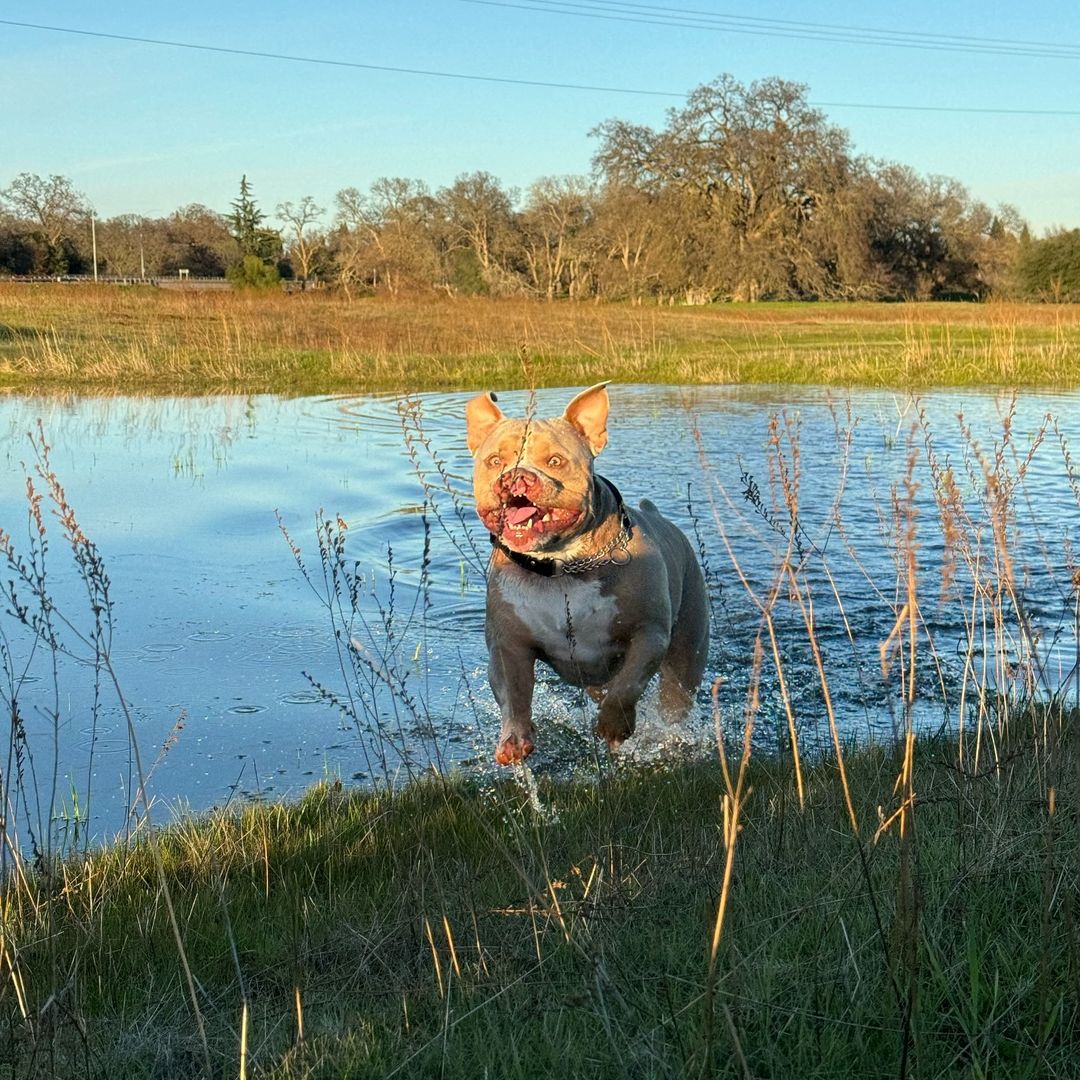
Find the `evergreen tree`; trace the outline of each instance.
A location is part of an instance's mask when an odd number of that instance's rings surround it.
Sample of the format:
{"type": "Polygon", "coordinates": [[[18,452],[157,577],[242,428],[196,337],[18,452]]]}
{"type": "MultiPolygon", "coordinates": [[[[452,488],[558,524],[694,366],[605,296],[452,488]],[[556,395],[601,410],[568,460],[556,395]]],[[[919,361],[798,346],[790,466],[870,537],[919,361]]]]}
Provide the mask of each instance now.
{"type": "Polygon", "coordinates": [[[252,196],[251,187],[245,174],[241,177],[239,197],[231,203],[232,212],[229,216],[232,234],[239,246],[241,256],[253,255],[262,258],[261,246],[262,232],[260,227],[265,215],[259,210],[252,196]]]}
{"type": "Polygon", "coordinates": [[[226,274],[227,279],[238,287],[260,289],[273,287],[279,284],[281,278],[277,267],[271,263],[265,261],[254,255],[248,255],[243,257],[242,261],[230,267],[226,274]]]}
{"type": "Polygon", "coordinates": [[[231,234],[239,247],[239,258],[228,268],[227,277],[237,285],[257,287],[269,287],[281,280],[277,263],[283,253],[283,246],[280,234],[275,230],[262,227],[265,216],[255,202],[246,174],[241,178],[239,197],[231,203],[232,212],[228,217],[231,234]]]}

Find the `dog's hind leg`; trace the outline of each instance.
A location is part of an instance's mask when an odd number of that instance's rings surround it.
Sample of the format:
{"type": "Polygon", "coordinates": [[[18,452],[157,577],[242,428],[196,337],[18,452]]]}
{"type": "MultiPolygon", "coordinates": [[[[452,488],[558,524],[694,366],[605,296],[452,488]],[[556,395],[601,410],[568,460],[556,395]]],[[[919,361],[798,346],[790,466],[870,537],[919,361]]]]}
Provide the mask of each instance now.
{"type": "Polygon", "coordinates": [[[696,587],[684,588],[682,605],[672,632],[671,642],[660,668],[659,702],[662,715],[670,723],[680,721],[688,715],[703,677],[708,655],[709,631],[709,613],[703,581],[696,587]]]}
{"type": "Polygon", "coordinates": [[[610,749],[616,750],[635,730],[637,704],[649,681],[660,670],[670,639],[665,627],[655,624],[642,627],[629,644],[621,666],[605,689],[596,721],[595,733],[607,741],[610,749]]]}

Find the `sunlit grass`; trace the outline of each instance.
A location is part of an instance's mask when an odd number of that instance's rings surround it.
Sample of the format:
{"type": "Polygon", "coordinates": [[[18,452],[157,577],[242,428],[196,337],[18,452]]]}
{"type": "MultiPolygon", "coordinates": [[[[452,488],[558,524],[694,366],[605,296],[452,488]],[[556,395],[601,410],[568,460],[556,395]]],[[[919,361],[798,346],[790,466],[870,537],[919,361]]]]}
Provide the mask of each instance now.
{"type": "MultiPolygon", "coordinates": [[[[896,910],[899,843],[894,830],[869,843],[880,818],[895,809],[898,756],[871,748],[848,757],[849,778],[868,836],[854,838],[834,766],[826,761],[807,770],[806,809],[797,809],[787,769],[776,762],[753,762],[730,906],[710,1007],[706,993],[707,944],[725,857],[721,834],[723,785],[716,765],[626,769],[602,784],[541,785],[541,799],[558,821],[537,818],[521,788],[509,781],[490,789],[434,779],[392,794],[345,793],[324,784],[293,805],[265,805],[181,822],[160,836],[160,848],[200,995],[215,1074],[236,1076],[242,1003],[249,1008],[248,1065],[260,1076],[627,1076],[747,1075],[798,1076],[899,1075],[903,1000],[897,1000],[902,932],[896,910]]],[[[1018,742],[1004,768],[978,777],[955,769],[956,747],[927,741],[917,756],[919,864],[918,1012],[911,1075],[1067,1075],[1078,1035],[1077,921],[1073,901],[1079,850],[1076,717],[1058,716],[1059,810],[1051,817],[1034,747],[1018,742]]],[[[83,1075],[87,1067],[130,1077],[198,1075],[203,1058],[148,847],[97,851],[9,889],[4,912],[5,1049],[20,1076],[83,1075]]]]}
{"type": "Polygon", "coordinates": [[[604,376],[623,382],[716,383],[791,383],[887,386],[969,385],[1066,386],[1080,381],[1080,310],[1065,306],[1006,304],[766,304],[689,308],[472,299],[348,300],[325,292],[293,295],[19,284],[0,284],[0,387],[187,392],[313,392],[574,385],[604,376]]]}

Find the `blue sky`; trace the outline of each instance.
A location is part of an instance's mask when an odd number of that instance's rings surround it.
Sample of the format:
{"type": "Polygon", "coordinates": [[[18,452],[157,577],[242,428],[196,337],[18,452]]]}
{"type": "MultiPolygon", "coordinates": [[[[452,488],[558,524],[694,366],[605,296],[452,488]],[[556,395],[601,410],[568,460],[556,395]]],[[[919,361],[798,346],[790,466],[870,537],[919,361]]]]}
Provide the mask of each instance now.
{"type": "MultiPolygon", "coordinates": [[[[745,8],[723,0],[546,0],[301,3],[186,0],[183,4],[86,3],[6,0],[0,19],[96,32],[379,66],[680,94],[727,71],[744,82],[773,75],[804,83],[832,122],[848,130],[856,151],[959,179],[984,202],[1014,204],[1038,233],[1051,226],[1080,227],[1080,6],[1036,1],[1024,5],[913,0],[902,6],[846,2],[812,5],[766,0],[745,8]],[[778,23],[741,23],[744,32],[669,24],[726,15],[778,23]],[[854,108],[855,104],[1001,110],[1055,110],[1073,115],[854,108]],[[954,50],[926,34],[996,40],[995,52],[954,50]],[[895,46],[872,43],[868,31],[911,34],[895,46]],[[861,28],[842,41],[821,39],[825,25],[861,28]]],[[[193,201],[226,211],[245,172],[262,209],[309,194],[330,209],[335,191],[389,175],[417,177],[437,189],[462,173],[483,168],[518,189],[541,176],[588,172],[595,144],[588,131],[610,116],[658,126],[679,98],[478,81],[226,54],[0,24],[0,188],[22,171],[69,176],[103,217],[130,211],[158,216],[193,201]]]]}

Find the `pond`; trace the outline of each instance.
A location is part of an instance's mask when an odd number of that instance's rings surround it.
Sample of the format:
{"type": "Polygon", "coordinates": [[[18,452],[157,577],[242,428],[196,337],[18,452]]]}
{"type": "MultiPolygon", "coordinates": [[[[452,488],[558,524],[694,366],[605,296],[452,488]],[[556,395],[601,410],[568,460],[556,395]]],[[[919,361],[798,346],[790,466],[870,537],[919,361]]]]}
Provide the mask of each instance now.
{"type": "MultiPolygon", "coordinates": [[[[35,475],[36,425],[49,443],[51,468],[108,575],[111,610],[109,661],[129,710],[160,821],[183,806],[202,809],[237,798],[288,796],[325,777],[356,783],[395,782],[434,765],[489,769],[498,721],[485,674],[483,606],[487,537],[471,509],[462,392],[414,397],[8,398],[0,400],[0,525],[24,560],[34,552],[24,478],[35,475]]],[[[843,739],[890,738],[910,715],[921,728],[960,723],[987,689],[1045,694],[1076,692],[1076,548],[1080,533],[1080,491],[1068,452],[1080,439],[1080,394],[928,393],[918,400],[884,390],[613,386],[609,444],[597,464],[633,504],[646,495],[691,534],[707,565],[715,622],[708,680],[717,680],[720,727],[739,737],[749,690],[759,683],[755,738],[766,750],[789,750],[793,730],[804,753],[843,739]],[[909,655],[909,579],[917,591],[915,663],[909,655]],[[765,602],[777,633],[775,654],[761,619],[765,602]]],[[[94,662],[92,605],[46,496],[45,586],[56,608],[57,659],[7,610],[0,617],[4,655],[0,700],[22,718],[3,769],[9,800],[35,835],[109,835],[122,828],[135,789],[128,725],[108,668],[94,662]]],[[[538,769],[567,770],[595,760],[589,712],[576,693],[545,677],[538,693],[538,769]]],[[[647,714],[627,756],[715,751],[715,724],[707,686],[697,716],[676,732],[647,714]]],[[[499,394],[506,413],[558,415],[573,390],[499,394]]],[[[15,599],[34,610],[33,589],[18,584],[15,599]]]]}

